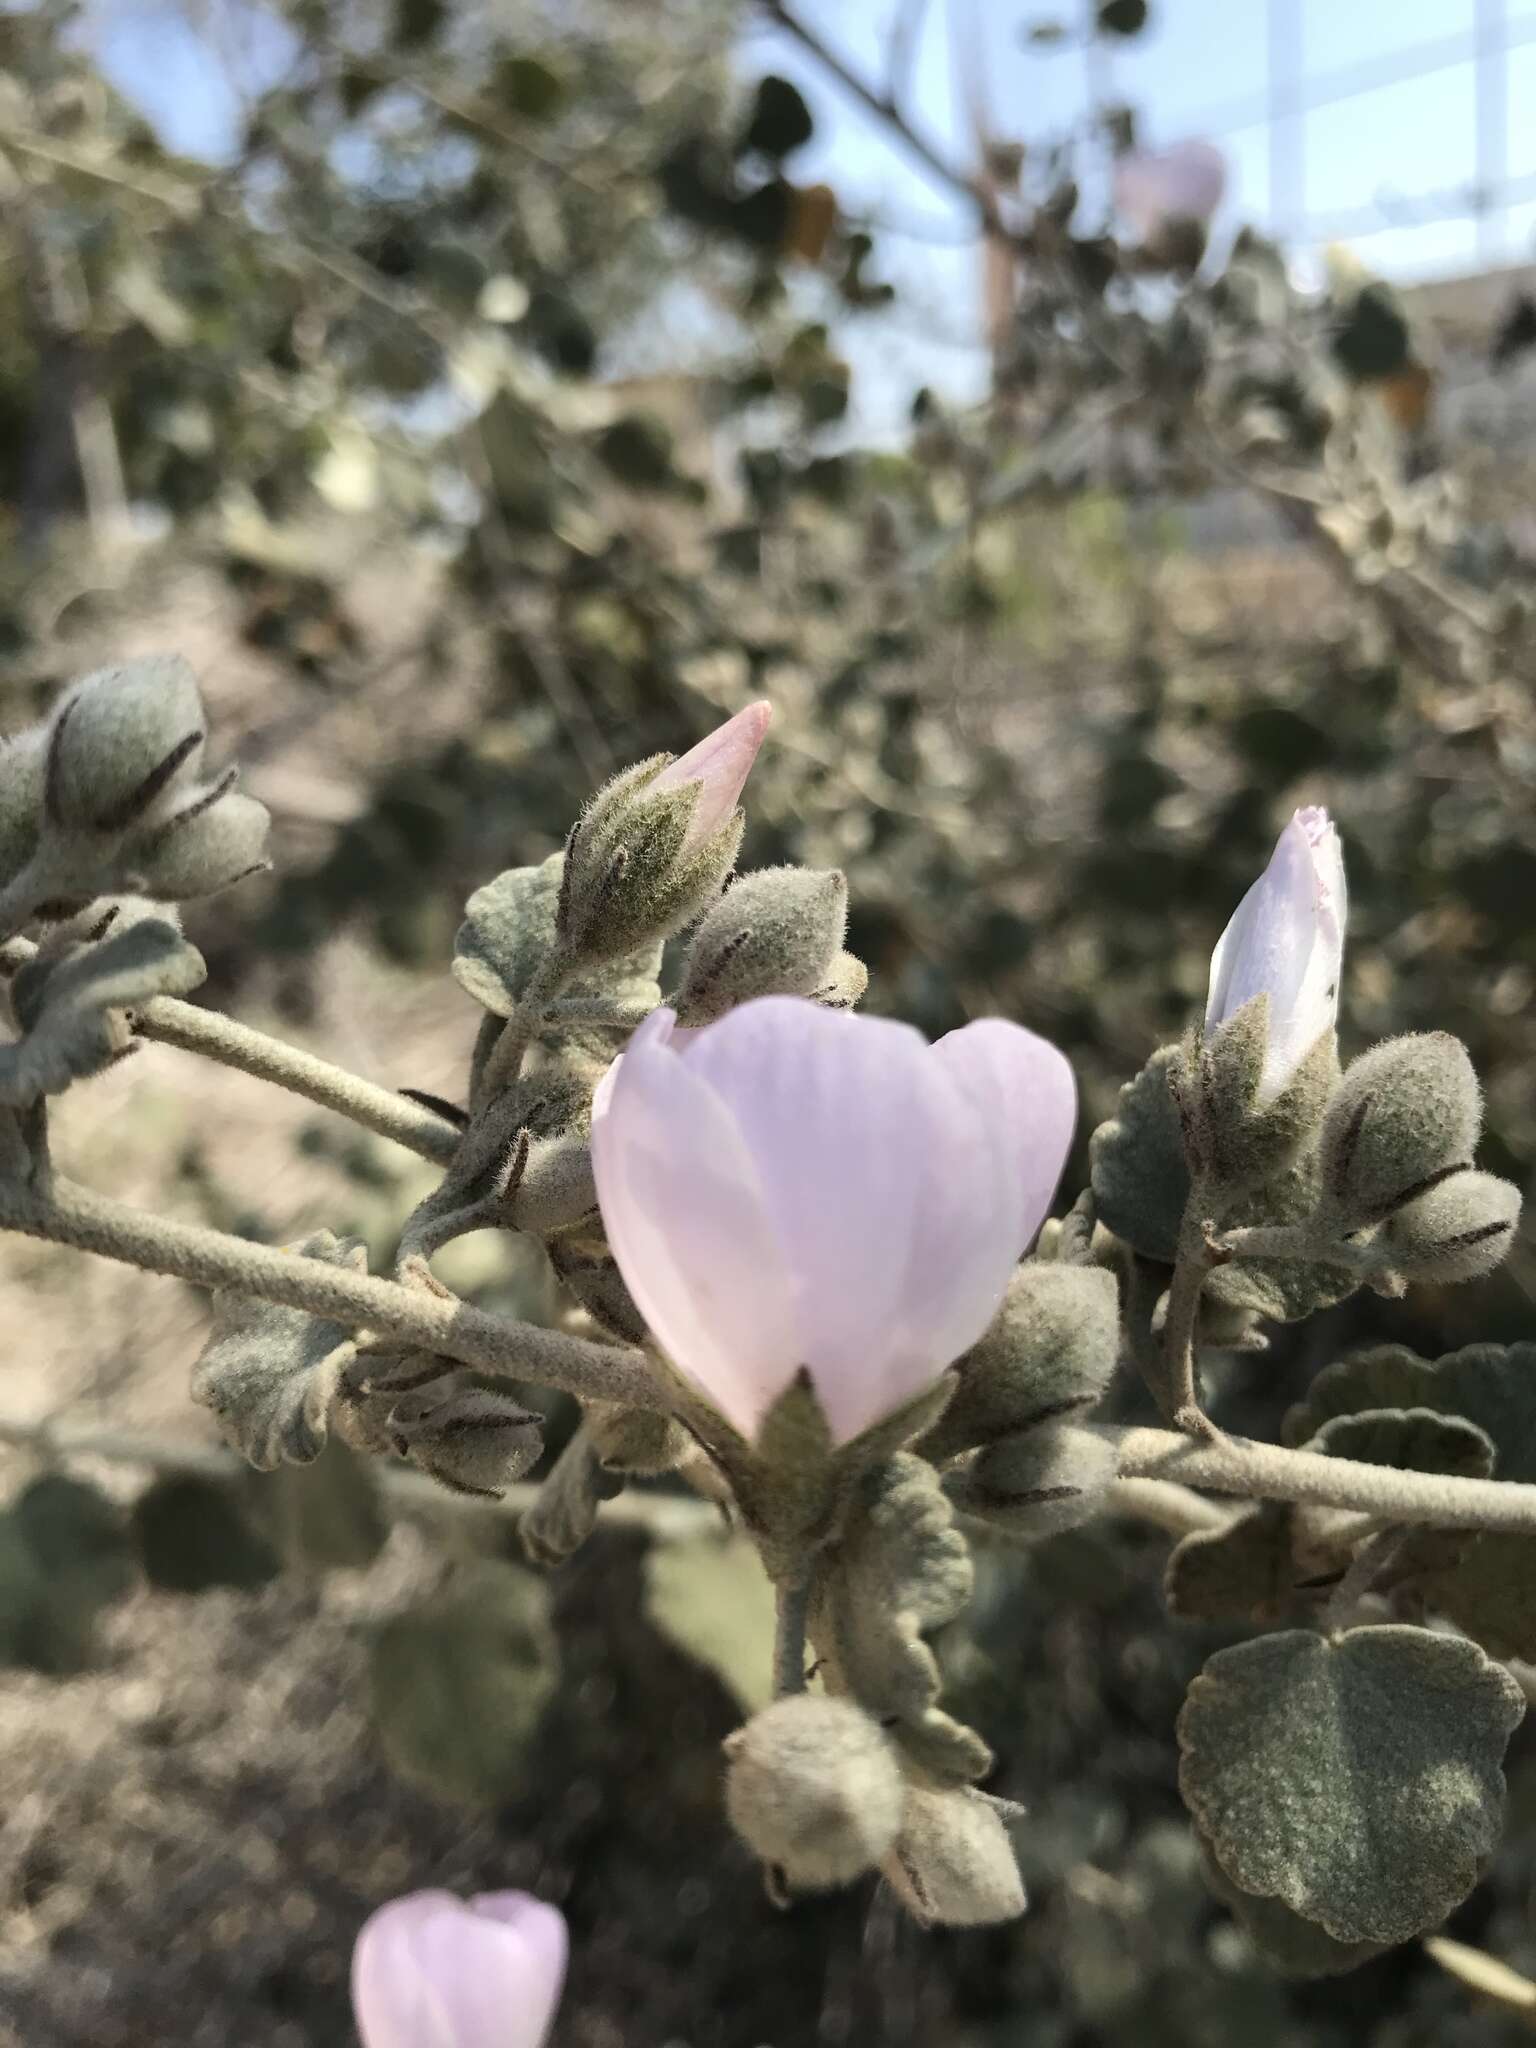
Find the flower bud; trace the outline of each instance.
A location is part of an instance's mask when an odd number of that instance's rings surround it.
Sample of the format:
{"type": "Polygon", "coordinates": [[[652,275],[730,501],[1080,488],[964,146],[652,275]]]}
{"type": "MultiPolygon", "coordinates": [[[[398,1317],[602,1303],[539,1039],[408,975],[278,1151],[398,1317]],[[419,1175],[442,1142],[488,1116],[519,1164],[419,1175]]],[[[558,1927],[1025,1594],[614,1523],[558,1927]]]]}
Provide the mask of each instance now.
{"type": "Polygon", "coordinates": [[[1105,1493],[1118,1472],[1114,1442],[1090,1428],[1060,1425],[1028,1431],[983,1450],[968,1467],[946,1479],[946,1488],[963,1514],[976,1517],[1011,1535],[1032,1541],[1078,1525],[1099,1513],[1105,1493]]]}
{"type": "Polygon", "coordinates": [[[507,1393],[473,1387],[453,1388],[443,1399],[440,1390],[429,1388],[398,1402],[390,1415],[390,1433],[398,1450],[432,1478],[460,1493],[496,1497],[533,1467],[543,1450],[541,1418],[522,1409],[507,1393]]]}
{"type": "Polygon", "coordinates": [[[1330,1210],[1345,1229],[1380,1220],[1414,1190],[1446,1170],[1471,1163],[1481,1128],[1482,1102],[1478,1079],[1464,1046],[1448,1033],[1403,1036],[1377,1045],[1350,1065],[1332,1099],[1321,1139],[1324,1186],[1330,1210]]]}
{"type": "Polygon", "coordinates": [[[996,1925],[1016,1918],[1025,1911],[1026,1899],[1013,1848],[997,1807],[986,1796],[968,1788],[951,1789],[912,1784],[908,1789],[900,1836],[885,1867],[886,1876],[909,1909],[923,1924],[966,1927],[996,1925]]]}
{"type": "Polygon", "coordinates": [[[1501,1263],[1510,1246],[1521,1208],[1520,1192],[1512,1183],[1478,1170],[1470,1169],[1452,1175],[1396,1210],[1384,1227],[1381,1243],[1389,1255],[1392,1269],[1415,1281],[1452,1284],[1484,1278],[1501,1263]]]}
{"type": "Polygon", "coordinates": [[[1179,269],[1194,269],[1204,249],[1206,230],[1225,190],[1226,164],[1222,153],[1209,142],[1192,138],[1159,151],[1133,150],[1120,157],[1114,171],[1113,194],[1116,211],[1134,228],[1148,256],[1179,269]]]}
{"type": "Polygon", "coordinates": [[[1102,1268],[1043,1263],[1036,1258],[1017,1268],[1001,1310],[979,1342],[957,1362],[956,1388],[943,1415],[920,1447],[924,1456],[935,1462],[1094,1404],[1106,1388],[1117,1363],[1120,1338],[1118,1288],[1114,1274],[1102,1268]]]}
{"type": "Polygon", "coordinates": [[[717,895],[734,863],[744,823],[736,805],[769,723],[770,707],[765,703],[749,706],[676,762],[652,759],[618,775],[594,795],[572,832],[566,850],[557,915],[557,934],[568,954],[587,963],[601,962],[677,931],[693,920],[717,895]]]}
{"type": "Polygon", "coordinates": [[[739,1003],[767,994],[813,996],[829,982],[841,951],[847,916],[847,883],[841,872],[786,866],[756,871],[739,879],[706,914],[694,939],[677,1005],[680,1023],[691,1027],[707,1024],[739,1003]]]}
{"type": "Polygon", "coordinates": [[[0,741],[0,888],[20,873],[35,852],[40,834],[48,737],[46,728],[39,726],[0,741]]]}
{"type": "Polygon", "coordinates": [[[864,962],[844,949],[837,954],[822,984],[811,992],[813,999],[825,1007],[836,1009],[852,1009],[861,1000],[868,986],[868,969],[864,962]]]}
{"type": "Polygon", "coordinates": [[[1260,996],[1268,998],[1257,1099],[1261,1105],[1281,1094],[1319,1038],[1332,1032],[1336,1023],[1347,906],[1345,877],[1338,837],[1325,809],[1298,809],[1281,835],[1267,870],[1250,888],[1225,929],[1212,957],[1206,1024],[1211,1039],[1260,996]]]}
{"type": "Polygon", "coordinates": [[[271,817],[263,805],[238,791],[227,790],[168,818],[147,840],[133,847],[130,863],[148,895],[174,902],[214,894],[248,875],[271,866],[266,850],[271,817]]]}
{"type": "Polygon", "coordinates": [[[822,1890],[853,1881],[890,1852],[902,1822],[905,1785],[890,1742],[875,1721],[850,1701],[803,1692],[778,1700],[727,1739],[726,1803],[731,1822],[748,1847],[792,1889],[822,1890]]]}
{"type": "Polygon", "coordinates": [[[178,791],[196,780],[206,721],[193,671],[178,656],[149,656],[93,672],[61,700],[50,721],[45,801],[48,818],[55,826],[118,833],[173,807],[178,791]]]}
{"type": "Polygon", "coordinates": [[[352,2001],[362,2048],[534,2048],[546,2042],[567,1969],[568,1935],[561,1912],[524,1893],[510,1891],[476,1896],[465,1902],[444,1891],[422,1891],[389,1901],[366,1920],[354,1948],[351,1978],[352,2001]]]}

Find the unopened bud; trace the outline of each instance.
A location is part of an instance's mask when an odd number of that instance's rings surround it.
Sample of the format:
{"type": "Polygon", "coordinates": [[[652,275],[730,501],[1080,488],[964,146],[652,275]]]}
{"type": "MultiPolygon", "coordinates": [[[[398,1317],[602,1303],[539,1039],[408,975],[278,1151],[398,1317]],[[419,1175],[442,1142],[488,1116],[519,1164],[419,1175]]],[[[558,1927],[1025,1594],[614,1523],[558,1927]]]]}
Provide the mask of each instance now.
{"type": "Polygon", "coordinates": [[[946,1486],[960,1511],[1019,1538],[1032,1541],[1081,1524],[1100,1511],[1106,1491],[1118,1473],[1114,1442],[1090,1428],[1059,1425],[1028,1431],[982,1451],[968,1467],[946,1479],[946,1486]]]}
{"type": "Polygon", "coordinates": [[[1118,1290],[1114,1274],[1102,1268],[1035,1261],[1021,1264],[1010,1282],[1002,1309],[980,1341],[956,1363],[956,1388],[945,1411],[921,1446],[922,1454],[935,1462],[1093,1405],[1103,1393],[1116,1367],[1120,1338],[1118,1290]]]}
{"type": "Polygon", "coordinates": [[[48,818],[55,826],[119,833],[174,806],[177,792],[196,780],[206,721],[193,670],[178,656],[150,656],[93,672],[60,702],[49,724],[45,800],[48,818]]]}
{"type": "Polygon", "coordinates": [[[48,740],[45,727],[37,727],[0,741],[0,887],[21,872],[36,850],[41,830],[42,801],[48,740]]]}
{"type": "Polygon", "coordinates": [[[210,895],[271,864],[266,851],[271,818],[264,805],[237,791],[227,790],[169,817],[148,839],[134,847],[130,863],[148,895],[175,902],[210,895]]]}
{"type": "Polygon", "coordinates": [[[642,1477],[655,1477],[675,1469],[694,1441],[681,1425],[668,1416],[611,1403],[593,1402],[586,1408],[585,1423],[604,1471],[642,1477]]]}
{"type": "Polygon", "coordinates": [[[864,962],[850,952],[843,950],[836,956],[823,983],[812,992],[812,999],[826,1007],[834,1009],[852,1009],[861,1000],[868,986],[868,969],[864,962]]]}
{"type": "Polygon", "coordinates": [[[1332,1099],[1320,1143],[1325,1193],[1331,1212],[1346,1229],[1381,1219],[1415,1189],[1449,1169],[1471,1163],[1481,1128],[1482,1100],[1478,1079],[1464,1046],[1448,1033],[1406,1035],[1378,1045],[1351,1063],[1332,1099]]]}
{"type": "Polygon", "coordinates": [[[847,916],[847,883],[841,872],[787,866],[758,870],[739,879],[706,914],[695,937],[676,1006],[681,1024],[698,1027],[716,1019],[737,1004],[770,993],[811,996],[828,983],[841,951],[847,916]]]}
{"type": "Polygon", "coordinates": [[[519,1407],[509,1395],[472,1386],[454,1390],[441,1400],[429,1389],[398,1401],[390,1416],[390,1430],[397,1449],[430,1476],[457,1492],[496,1497],[530,1470],[542,1452],[541,1418],[519,1407]]]}
{"type": "Polygon", "coordinates": [[[911,1912],[924,1924],[966,1927],[996,1925],[1019,1917],[1027,1901],[1012,1844],[996,1806],[985,1795],[971,1790],[912,1785],[908,1789],[900,1835],[884,1872],[911,1912]]]}
{"type": "Polygon", "coordinates": [[[1336,1043],[1331,1027],[1317,1037],[1275,1093],[1268,1093],[1271,998],[1260,993],[1201,1045],[1181,1053],[1170,1069],[1170,1080],[1183,1117],[1183,1137],[1190,1166],[1208,1186],[1228,1196],[1256,1189],[1278,1178],[1312,1139],[1321,1124],[1338,1075],[1336,1043]]]}
{"type": "Polygon", "coordinates": [[[559,941],[571,956],[589,964],[609,959],[679,930],[696,918],[719,892],[734,863],[745,821],[735,807],[767,727],[771,708],[761,703],[741,712],[675,763],[654,758],[618,775],[593,797],[573,830],[566,851],[557,915],[559,941]]]}
{"type": "Polygon", "coordinates": [[[1383,1229],[1382,1246],[1388,1251],[1392,1268],[1411,1280],[1447,1284],[1466,1282],[1486,1277],[1501,1263],[1510,1246],[1521,1211],[1520,1191],[1512,1183],[1478,1170],[1469,1169],[1449,1177],[1395,1211],[1383,1229]]]}
{"type": "Polygon", "coordinates": [[[778,1700],[727,1739],[726,1803],[731,1822],[747,1846],[792,1889],[823,1890],[853,1881],[891,1852],[902,1822],[905,1795],[902,1774],[888,1738],[872,1718],[849,1701],[803,1692],[778,1700]]]}

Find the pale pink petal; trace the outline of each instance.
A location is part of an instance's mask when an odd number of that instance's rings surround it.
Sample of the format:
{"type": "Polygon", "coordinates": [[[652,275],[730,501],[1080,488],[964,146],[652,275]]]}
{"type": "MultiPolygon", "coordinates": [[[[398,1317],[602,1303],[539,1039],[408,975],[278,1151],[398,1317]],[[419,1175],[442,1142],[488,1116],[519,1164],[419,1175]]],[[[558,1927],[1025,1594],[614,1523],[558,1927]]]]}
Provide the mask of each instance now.
{"type": "Polygon", "coordinates": [[[695,781],[702,785],[684,844],[686,848],[703,843],[724,824],[735,810],[772,718],[772,706],[761,700],[743,709],[662,771],[650,787],[657,791],[678,788],[695,781]]]}
{"type": "Polygon", "coordinates": [[[542,2048],[558,2001],[565,1969],[565,1924],[556,1910],[526,1898],[514,1909],[515,1894],[493,1894],[467,1905],[445,1891],[425,1891],[394,1900],[374,1913],[360,1931],[352,1958],[352,1999],[363,2048],[542,2048]]]}
{"type": "Polygon", "coordinates": [[[1269,1036],[1261,1088],[1266,1096],[1279,1092],[1316,1039],[1336,1023],[1347,908],[1347,895],[1339,837],[1325,810],[1314,807],[1296,812],[1283,831],[1267,868],[1244,896],[1213,952],[1206,1022],[1213,1031],[1261,992],[1269,998],[1269,1036]]]}
{"type": "Polygon", "coordinates": [[[788,1268],[802,1350],[834,1432],[844,1440],[933,1380],[950,1360],[934,1356],[925,1329],[912,1324],[913,1275],[933,1265],[925,1238],[932,1173],[942,1157],[946,1179],[962,1199],[967,1165],[950,1122],[954,1097],[933,1070],[922,1036],[905,1025],[830,1011],[795,997],[768,997],[746,1004],[696,1034],[683,1061],[727,1105],[756,1167],[765,1207],[788,1268]]]}
{"type": "MultiPolygon", "coordinates": [[[[1054,1045],[1017,1025],[987,1018],[944,1036],[930,1053],[976,1110],[976,1195],[963,1222],[964,1236],[953,1253],[954,1279],[945,1330],[946,1345],[982,1317],[973,1334],[962,1335],[951,1356],[969,1347],[994,1315],[1014,1265],[1033,1241],[1048,1214],[1071,1144],[1077,1113],[1075,1081],[1069,1063],[1054,1045]],[[986,1196],[979,1162],[988,1162],[993,1195],[986,1196]]],[[[936,1207],[942,1204],[944,1191],[936,1190],[936,1207]]]]}
{"type": "Polygon", "coordinates": [[[641,1315],[666,1354],[737,1428],[751,1434],[803,1361],[791,1282],[749,1147],[709,1080],[669,1046],[675,1013],[660,1008],[649,1016],[609,1072],[594,1104],[592,1156],[599,1201],[611,1249],[641,1315]]]}

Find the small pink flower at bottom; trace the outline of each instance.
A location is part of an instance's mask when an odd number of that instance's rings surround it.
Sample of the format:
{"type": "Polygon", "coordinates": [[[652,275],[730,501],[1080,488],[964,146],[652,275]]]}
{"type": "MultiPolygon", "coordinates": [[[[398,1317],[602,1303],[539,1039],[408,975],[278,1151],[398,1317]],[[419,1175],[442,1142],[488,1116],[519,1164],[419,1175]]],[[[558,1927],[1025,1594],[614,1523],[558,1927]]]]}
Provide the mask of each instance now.
{"type": "Polygon", "coordinates": [[[543,2048],[558,2003],[567,1961],[567,1929],[561,1912],[523,1892],[509,1891],[477,1895],[466,1902],[443,1890],[424,1890],[391,1901],[373,1913],[357,1936],[352,1963],[352,2001],[363,2048],[543,2048]]]}

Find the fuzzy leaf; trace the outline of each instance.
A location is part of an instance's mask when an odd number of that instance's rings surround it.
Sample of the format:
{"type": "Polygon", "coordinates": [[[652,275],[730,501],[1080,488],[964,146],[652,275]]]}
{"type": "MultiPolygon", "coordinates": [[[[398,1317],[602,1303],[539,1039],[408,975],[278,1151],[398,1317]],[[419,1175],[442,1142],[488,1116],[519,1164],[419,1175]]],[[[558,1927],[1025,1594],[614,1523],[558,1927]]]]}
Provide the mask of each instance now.
{"type": "MultiPolygon", "coordinates": [[[[1520,1483],[1536,1483],[1536,1344],[1486,1345],[1469,1346],[1430,1364],[1401,1346],[1378,1347],[1331,1365],[1314,1380],[1306,1400],[1287,1412],[1283,1434],[1288,1445],[1308,1440],[1337,1416],[1380,1407],[1431,1409],[1443,1416],[1464,1418],[1491,1439],[1496,1458],[1494,1477],[1520,1483]]],[[[1482,1532],[1463,1545],[1460,1556],[1437,1570],[1424,1570],[1410,1588],[1421,1608],[1453,1620],[1495,1656],[1536,1658],[1536,1538],[1507,1532],[1482,1532]]],[[[1415,1546],[1432,1539],[1429,1531],[1415,1537],[1415,1546]]]]}
{"type": "Polygon", "coordinates": [[[1179,1718],[1181,1791],[1223,1872],[1244,1891],[1281,1902],[1340,1942],[1399,1942],[1438,1925],[1470,1891],[1496,1846],[1504,1808],[1503,1752],[1525,1709],[1520,1688],[1473,1643],[1406,1627],[1357,1628],[1336,1639],[1294,1630],[1217,1652],[1193,1683],[1179,1718]]]}
{"type": "MultiPolygon", "coordinates": [[[[537,866],[506,870],[469,897],[465,918],[456,936],[453,972],[462,987],[495,1016],[507,1017],[556,943],[555,921],[563,871],[564,854],[554,854],[537,866]]],[[[653,942],[568,983],[562,993],[565,1000],[602,997],[625,1009],[650,1009],[660,1001],[661,944],[653,942]]],[[[613,1033],[607,1034],[606,1053],[614,1051],[613,1033]]],[[[583,1037],[578,1030],[562,1035],[583,1037]]]]}
{"type": "Polygon", "coordinates": [[[992,1762],[985,1742],[937,1706],[942,1678],[925,1634],[953,1620],[968,1604],[973,1584],[972,1557],[933,1467],[913,1454],[899,1453],[864,1475],[840,1543],[817,1589],[809,1632],[829,1668],[833,1689],[847,1692],[878,1719],[896,1722],[892,1732],[909,1756],[935,1777],[950,1783],[983,1777],[992,1762]]]}
{"type": "Polygon", "coordinates": [[[557,1682],[557,1655],[544,1585],[528,1571],[484,1558],[460,1567],[452,1588],[385,1620],[374,1638],[371,1656],[371,1695],[375,1720],[386,1754],[403,1776],[443,1796],[485,1808],[512,1796],[524,1785],[527,1745],[557,1682]]]}
{"type": "MultiPolygon", "coordinates": [[[[282,1462],[306,1464],[318,1456],[326,1441],[330,1408],[342,1372],[354,1355],[353,1332],[343,1325],[227,1290],[214,1294],[212,1334],[193,1372],[192,1397],[215,1412],[226,1440],[259,1470],[270,1471],[282,1462]]],[[[366,1249],[359,1239],[340,1239],[323,1229],[289,1248],[293,1254],[360,1271],[366,1269],[366,1249]]]]}
{"type": "Polygon", "coordinates": [[[774,1595],[752,1543],[742,1536],[709,1535],[688,1543],[653,1544],[644,1557],[645,1612],[650,1623],[692,1657],[715,1672],[748,1715],[767,1705],[773,1696],[772,1670],[775,1629],[774,1595]]]}
{"type": "Polygon", "coordinates": [[[591,1432],[579,1427],[564,1447],[540,1486],[537,1500],[519,1521],[519,1536],[530,1563],[550,1567],[568,1558],[587,1540],[595,1526],[601,1502],[621,1492],[623,1480],[605,1469],[591,1432]]]}
{"type": "Polygon", "coordinates": [[[12,987],[13,1007],[24,1036],[15,1044],[0,1046],[0,1102],[22,1104],[55,1093],[111,1064],[133,1042],[125,1012],[156,995],[185,995],[207,975],[203,958],[168,920],[143,919],[98,941],[55,951],[45,950],[17,972],[12,987]]]}
{"type": "MultiPolygon", "coordinates": [[[[1463,1417],[1439,1414],[1428,1408],[1372,1410],[1331,1419],[1307,1447],[1323,1454],[1406,1470],[1464,1478],[1488,1478],[1493,1474],[1496,1453],[1488,1434],[1463,1417]]],[[[1424,1528],[1414,1530],[1383,1575],[1383,1584],[1397,1584],[1453,1568],[1478,1538],[1473,1531],[1424,1528]]]]}
{"type": "Polygon", "coordinates": [[[1284,1504],[1268,1503],[1243,1511],[1225,1529],[1195,1532],[1181,1539],[1168,1556],[1163,1590],[1170,1612],[1181,1619],[1215,1622],[1247,1621],[1272,1624],[1288,1617],[1297,1603],[1291,1532],[1291,1510],[1284,1504]]]}
{"type": "Polygon", "coordinates": [[[1381,1953],[1388,1944],[1377,1942],[1339,1942],[1319,1925],[1295,1912],[1276,1898],[1255,1896],[1240,1889],[1226,1875],[1206,1842],[1199,1835],[1203,1870],[1210,1889],[1241,1924],[1261,1956],[1283,1975],[1300,1979],[1315,1979],[1342,1974],[1359,1967],[1381,1953]]]}

